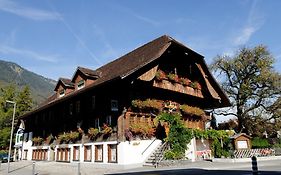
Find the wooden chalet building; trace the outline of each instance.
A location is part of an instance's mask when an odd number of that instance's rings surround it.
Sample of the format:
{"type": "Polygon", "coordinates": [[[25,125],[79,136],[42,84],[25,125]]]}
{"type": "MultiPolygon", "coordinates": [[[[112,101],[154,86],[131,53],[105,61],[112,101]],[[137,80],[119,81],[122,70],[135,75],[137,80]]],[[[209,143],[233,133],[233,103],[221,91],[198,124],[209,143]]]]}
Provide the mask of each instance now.
{"type": "MultiPolygon", "coordinates": [[[[229,100],[211,74],[202,56],[169,36],[164,35],[93,71],[87,68],[78,67],[71,79],[63,78],[59,79],[55,88],[55,93],[48,100],[32,111],[21,116],[25,126],[25,134],[19,135],[24,137],[17,142],[19,157],[29,160],[42,160],[71,162],[76,161],[108,164],[133,165],[141,165],[155,149],[163,143],[157,137],[157,131],[154,119],[162,110],[182,110],[182,117],[189,128],[205,129],[205,125],[210,118],[203,110],[207,110],[229,106],[229,100]]],[[[196,141],[191,147],[196,147],[196,141]]]]}

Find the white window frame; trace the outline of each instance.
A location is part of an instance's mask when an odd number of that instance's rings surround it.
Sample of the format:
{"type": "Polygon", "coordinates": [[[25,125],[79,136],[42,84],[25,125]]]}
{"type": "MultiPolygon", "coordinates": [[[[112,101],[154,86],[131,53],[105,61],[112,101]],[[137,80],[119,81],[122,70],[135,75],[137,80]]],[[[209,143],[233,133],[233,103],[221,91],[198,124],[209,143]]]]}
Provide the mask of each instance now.
{"type": "Polygon", "coordinates": [[[100,128],[100,123],[99,118],[97,118],[94,120],[95,122],[94,124],[95,128],[100,128]]]}
{"type": "Polygon", "coordinates": [[[106,116],[106,123],[109,125],[111,125],[112,121],[112,119],[111,115],[107,115],[109,116],[106,116]]]}
{"type": "Polygon", "coordinates": [[[65,94],[65,89],[61,89],[59,92],[59,97],[63,97],[65,94]]]}
{"type": "Polygon", "coordinates": [[[77,84],[77,90],[79,90],[85,87],[85,80],[80,80],[77,84]]]}

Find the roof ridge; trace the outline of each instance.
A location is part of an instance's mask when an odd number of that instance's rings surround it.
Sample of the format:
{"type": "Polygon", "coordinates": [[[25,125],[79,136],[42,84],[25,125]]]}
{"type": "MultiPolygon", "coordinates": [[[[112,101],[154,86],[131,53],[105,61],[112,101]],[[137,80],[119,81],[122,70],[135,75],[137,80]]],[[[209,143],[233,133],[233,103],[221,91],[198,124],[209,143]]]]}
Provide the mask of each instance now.
{"type": "Polygon", "coordinates": [[[128,55],[132,54],[133,53],[137,50],[143,48],[148,45],[161,39],[166,39],[168,40],[167,43],[171,41],[172,40],[174,39],[168,35],[163,35],[159,37],[138,47],[123,55],[118,58],[111,61],[100,67],[96,69],[98,71],[112,63],[117,62],[128,55]]]}

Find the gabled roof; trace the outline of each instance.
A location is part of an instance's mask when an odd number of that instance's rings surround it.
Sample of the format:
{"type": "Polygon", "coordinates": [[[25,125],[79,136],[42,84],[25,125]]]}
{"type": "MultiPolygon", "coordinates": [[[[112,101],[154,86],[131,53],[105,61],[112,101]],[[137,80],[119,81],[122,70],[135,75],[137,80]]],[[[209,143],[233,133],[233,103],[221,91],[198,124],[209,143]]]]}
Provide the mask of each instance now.
{"type": "Polygon", "coordinates": [[[91,79],[98,79],[100,76],[100,72],[96,70],[93,70],[91,69],[78,66],[74,74],[73,73],[72,82],[74,82],[74,79],[78,73],[79,72],[80,72],[88,78],[91,79]]]}
{"type": "Polygon", "coordinates": [[[196,59],[203,64],[203,68],[209,76],[210,81],[213,83],[215,88],[222,97],[222,103],[225,107],[229,105],[229,100],[215,80],[209,71],[203,58],[205,58],[196,52],[180,43],[169,36],[164,35],[138,48],[103,66],[95,70],[87,69],[89,68],[78,67],[72,79],[72,83],[78,71],[89,77],[97,78],[95,82],[78,91],[75,91],[68,95],[50,102],[46,105],[36,109],[33,111],[23,116],[24,117],[32,113],[46,108],[59,102],[70,98],[76,95],[87,91],[91,89],[104,83],[108,83],[114,80],[119,79],[123,79],[134,73],[140,69],[144,67],[150,63],[156,60],[173,44],[184,49],[192,54],[196,55],[196,59]]]}
{"type": "Polygon", "coordinates": [[[64,87],[73,89],[74,87],[74,83],[71,83],[73,82],[69,79],[65,78],[59,78],[59,79],[56,86],[54,90],[55,90],[55,92],[61,83],[64,87]]]}
{"type": "Polygon", "coordinates": [[[250,139],[253,138],[245,133],[239,133],[237,134],[236,134],[230,137],[230,139],[236,139],[241,136],[242,136],[246,137],[250,139]]]}
{"type": "Polygon", "coordinates": [[[101,72],[101,78],[95,83],[99,83],[107,81],[116,78],[124,78],[128,76],[146,65],[159,58],[166,50],[172,43],[176,43],[203,58],[203,56],[197,53],[175,40],[169,36],[165,35],[162,36],[138,48],[119,58],[97,69],[97,71],[101,72]]]}

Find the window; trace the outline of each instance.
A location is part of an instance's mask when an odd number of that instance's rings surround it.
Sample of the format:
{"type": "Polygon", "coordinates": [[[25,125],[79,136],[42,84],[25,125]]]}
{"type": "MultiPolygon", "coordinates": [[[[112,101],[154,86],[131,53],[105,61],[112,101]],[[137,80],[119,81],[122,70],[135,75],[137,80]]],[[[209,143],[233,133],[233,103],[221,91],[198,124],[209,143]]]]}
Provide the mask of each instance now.
{"type": "Polygon", "coordinates": [[[28,150],[24,150],[23,156],[23,160],[27,160],[28,150]]]}
{"type": "Polygon", "coordinates": [[[79,161],[80,153],[80,147],[78,146],[74,146],[73,149],[73,161],[79,161]]]}
{"type": "Polygon", "coordinates": [[[33,132],[29,132],[28,137],[28,141],[32,141],[33,136],[33,132]]]}
{"type": "Polygon", "coordinates": [[[95,128],[99,128],[100,124],[99,123],[99,118],[96,118],[95,121],[95,128]]]}
{"type": "Polygon", "coordinates": [[[28,140],[29,133],[24,133],[24,141],[27,142],[28,140]]]}
{"type": "Polygon", "coordinates": [[[85,81],[84,80],[80,80],[77,84],[77,88],[78,90],[83,88],[84,86],[85,88],[85,81]]]}
{"type": "Polygon", "coordinates": [[[111,100],[111,111],[118,111],[118,101],[116,100],[111,100]]]}
{"type": "Polygon", "coordinates": [[[69,162],[70,160],[69,156],[70,152],[70,148],[57,148],[57,152],[56,161],[69,162]]]}
{"type": "Polygon", "coordinates": [[[86,161],[90,162],[92,158],[92,157],[91,153],[92,155],[91,147],[92,149],[91,145],[87,145],[89,146],[84,146],[84,161],[86,161]]]}
{"type": "Polygon", "coordinates": [[[239,140],[241,141],[237,141],[237,145],[238,149],[248,149],[248,145],[246,140],[239,140]]]}
{"type": "Polygon", "coordinates": [[[106,117],[106,124],[111,125],[111,116],[110,115],[106,117]]]}
{"type": "Polygon", "coordinates": [[[115,144],[109,144],[108,147],[108,162],[115,163],[117,163],[117,145],[115,144]]]}
{"type": "Polygon", "coordinates": [[[76,104],[76,113],[80,113],[80,101],[77,101],[76,104]]]}
{"type": "Polygon", "coordinates": [[[73,106],[72,102],[69,106],[69,114],[72,115],[73,113],[73,106]]]}
{"type": "MultiPolygon", "coordinates": [[[[35,149],[33,150],[32,151],[32,160],[46,160],[48,159],[47,154],[48,154],[48,150],[46,149],[35,149]]],[[[27,150],[23,150],[25,151],[24,152],[26,151],[26,155],[27,154],[27,150]]]]}
{"type": "Polygon", "coordinates": [[[96,96],[92,96],[92,109],[94,110],[96,106],[96,96]]]}
{"type": "Polygon", "coordinates": [[[19,135],[17,133],[16,138],[16,143],[20,142],[19,141],[19,135]]]}
{"type": "Polygon", "coordinates": [[[63,89],[62,88],[59,92],[59,97],[63,97],[65,94],[65,90],[63,89]]]}
{"type": "Polygon", "coordinates": [[[96,145],[95,148],[95,162],[103,162],[103,145],[96,145]]]}

